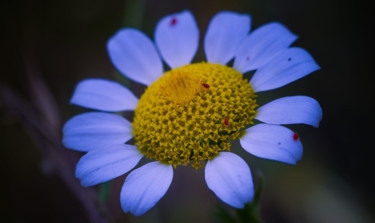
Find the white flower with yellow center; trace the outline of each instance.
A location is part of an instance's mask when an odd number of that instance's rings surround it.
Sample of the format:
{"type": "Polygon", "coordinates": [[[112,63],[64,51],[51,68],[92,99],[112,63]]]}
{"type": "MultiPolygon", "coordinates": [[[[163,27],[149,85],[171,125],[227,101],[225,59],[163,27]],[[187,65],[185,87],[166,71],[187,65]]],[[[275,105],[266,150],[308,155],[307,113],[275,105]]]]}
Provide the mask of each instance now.
{"type": "Polygon", "coordinates": [[[107,47],[111,61],[120,72],[130,79],[148,87],[139,100],[127,89],[116,82],[100,79],[88,79],[79,83],[71,100],[72,104],[102,111],[85,113],[75,116],[65,124],[63,142],[67,148],[87,152],[78,163],[76,170],[76,176],[85,187],[105,182],[126,173],[135,167],[143,156],[149,157],[152,161],[134,170],[127,176],[120,195],[121,205],[125,212],[130,212],[137,216],[144,214],[160,200],[169,188],[173,177],[173,168],[179,165],[190,165],[197,169],[205,165],[205,179],[208,186],[222,201],[236,208],[241,208],[253,199],[254,189],[250,169],[244,160],[230,151],[230,142],[238,138],[244,150],[258,157],[294,164],[302,157],[302,145],[297,134],[280,124],[302,123],[317,127],[322,117],[322,111],[317,101],[307,96],[294,96],[281,98],[259,107],[256,93],[281,87],[320,69],[312,57],[303,49],[289,46],[298,38],[280,23],[269,23],[250,33],[250,16],[231,12],[219,12],[211,21],[204,39],[204,46],[207,62],[190,64],[199,46],[199,31],[193,15],[188,10],[162,18],[155,29],[155,44],[139,30],[127,28],[118,31],[108,42],[107,47]],[[129,110],[134,111],[134,119],[132,124],[120,115],[105,112],[119,112],[129,110]],[[252,70],[256,71],[249,82],[242,74],[252,70]],[[171,69],[164,72],[161,57],[171,69]],[[135,145],[124,144],[132,138],[135,140],[135,145]],[[234,58],[233,68],[225,65],[234,58]],[[266,123],[254,125],[253,119],[266,123]]]}

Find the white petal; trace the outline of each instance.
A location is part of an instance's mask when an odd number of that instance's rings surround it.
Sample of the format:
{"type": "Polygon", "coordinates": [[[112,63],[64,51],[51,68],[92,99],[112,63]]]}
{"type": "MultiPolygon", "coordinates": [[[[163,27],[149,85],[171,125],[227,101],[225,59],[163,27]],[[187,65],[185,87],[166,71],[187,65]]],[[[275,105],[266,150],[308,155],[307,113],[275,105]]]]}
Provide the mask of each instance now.
{"type": "Polygon", "coordinates": [[[75,116],[68,121],[66,123],[63,128],[63,142],[65,147],[76,150],[81,151],[88,151],[97,147],[100,147],[104,145],[124,143],[133,137],[132,134],[132,128],[131,123],[119,115],[100,112],[88,112],[90,113],[85,113],[75,116]]]}
{"type": "Polygon", "coordinates": [[[297,134],[285,127],[277,125],[259,124],[254,126],[247,129],[245,135],[240,139],[240,143],[243,148],[248,152],[254,155],[262,158],[274,160],[290,164],[294,164],[301,159],[303,151],[302,145],[297,134]]]}
{"type": "Polygon", "coordinates": [[[248,36],[242,42],[235,56],[234,66],[233,67],[242,73],[252,70],[254,70],[262,66],[272,59],[277,53],[288,48],[297,38],[297,36],[290,32],[286,27],[279,23],[274,22],[264,25],[260,27],[254,31],[248,36]]]}
{"type": "Polygon", "coordinates": [[[194,56],[198,48],[199,42],[199,30],[196,23],[195,19],[190,11],[183,11],[183,12],[174,14],[167,16],[160,20],[156,27],[155,34],[155,41],[158,48],[165,62],[172,68],[182,66],[190,63],[194,56]]]}
{"type": "Polygon", "coordinates": [[[129,78],[137,82],[148,86],[159,78],[163,73],[163,69],[161,60],[152,41],[148,37],[138,30],[130,28],[126,28],[119,31],[112,37],[110,39],[107,44],[107,48],[111,61],[118,70],[129,78]]]}
{"type": "Polygon", "coordinates": [[[317,128],[322,117],[322,110],[318,102],[314,99],[310,97],[304,96],[291,96],[277,99],[269,103],[264,105],[258,109],[256,119],[269,124],[299,124],[299,123],[311,125],[317,128]]]}
{"type": "Polygon", "coordinates": [[[126,179],[121,191],[120,200],[121,198],[121,206],[124,212],[130,212],[136,216],[139,216],[143,214],[153,207],[164,195],[167,191],[172,181],[173,175],[173,169],[171,165],[166,165],[156,161],[147,164],[131,172],[126,179]]]}
{"type": "Polygon", "coordinates": [[[303,77],[320,68],[316,63],[309,53],[302,48],[292,47],[282,52],[276,56],[269,62],[265,65],[257,70],[252,78],[250,82],[256,93],[257,92],[264,91],[273,89],[281,87],[285,85],[303,77]]]}
{"type": "Polygon", "coordinates": [[[116,145],[107,145],[100,149],[92,150],[90,151],[81,158],[77,165],[75,174],[77,178],[79,178],[83,186],[86,187],[102,183],[117,177],[126,173],[136,166],[142,157],[143,156],[138,150],[135,146],[123,144],[118,144],[116,145]]]}
{"type": "Polygon", "coordinates": [[[238,47],[240,43],[246,36],[250,30],[251,20],[250,15],[224,11],[216,14],[212,19],[208,27],[207,32],[204,39],[204,48],[206,56],[208,62],[213,63],[217,63],[225,65],[233,58],[238,47]]]}
{"type": "Polygon", "coordinates": [[[77,86],[70,103],[87,108],[100,110],[105,111],[115,112],[129,110],[135,110],[138,100],[129,90],[118,83],[113,81],[101,79],[87,79],[80,82],[77,86]]]}
{"type": "Polygon", "coordinates": [[[236,208],[243,208],[245,204],[250,202],[253,198],[254,194],[254,188],[250,170],[248,166],[244,160],[237,155],[233,153],[229,152],[222,152],[212,160],[207,162],[205,169],[205,179],[209,189],[213,191],[222,201],[236,208]]]}

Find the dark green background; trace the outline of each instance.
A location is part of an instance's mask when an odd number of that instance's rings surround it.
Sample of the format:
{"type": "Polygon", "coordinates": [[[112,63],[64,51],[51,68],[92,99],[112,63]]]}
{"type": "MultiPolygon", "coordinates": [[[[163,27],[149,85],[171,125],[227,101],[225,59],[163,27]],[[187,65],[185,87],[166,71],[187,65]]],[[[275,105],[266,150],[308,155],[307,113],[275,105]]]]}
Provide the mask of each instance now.
{"type": "MultiPolygon", "coordinates": [[[[110,63],[105,47],[107,39],[122,27],[129,26],[138,28],[152,37],[156,22],[165,15],[187,9],[192,11],[197,21],[202,39],[209,21],[214,14],[222,10],[231,10],[252,15],[252,29],[272,21],[279,21],[300,37],[293,45],[308,49],[322,69],[281,89],[260,94],[260,105],[282,96],[297,95],[308,95],[318,100],[323,108],[323,119],[318,130],[309,126],[295,125],[289,127],[300,134],[304,149],[304,157],[295,167],[254,157],[244,152],[235,142],[232,149],[244,158],[251,167],[255,182],[263,175],[264,181],[260,213],[264,222],[295,222],[328,223],[373,222],[374,201],[373,160],[372,156],[374,132],[373,101],[373,72],[370,66],[374,57],[370,49],[373,37],[370,33],[374,27],[370,22],[370,7],[361,1],[318,1],[269,0],[165,1],[148,0],[140,1],[127,1],[72,0],[68,1],[1,1],[1,26],[0,127],[0,222],[85,222],[101,219],[94,214],[102,215],[102,219],[120,222],[219,222],[214,214],[219,205],[231,211],[229,207],[219,201],[206,187],[202,170],[196,171],[192,168],[178,167],[171,187],[164,198],[147,214],[138,218],[123,213],[119,205],[119,194],[124,176],[107,185],[109,196],[105,201],[98,200],[94,204],[86,198],[96,198],[98,186],[84,191],[74,178],[74,167],[82,153],[62,149],[60,143],[62,124],[72,116],[85,110],[69,105],[69,100],[77,83],[84,78],[101,77],[119,81],[128,86],[140,97],[143,87],[122,77],[110,63]],[[91,214],[86,210],[95,210],[91,214]]],[[[204,60],[202,45],[194,61],[204,60]]]]}

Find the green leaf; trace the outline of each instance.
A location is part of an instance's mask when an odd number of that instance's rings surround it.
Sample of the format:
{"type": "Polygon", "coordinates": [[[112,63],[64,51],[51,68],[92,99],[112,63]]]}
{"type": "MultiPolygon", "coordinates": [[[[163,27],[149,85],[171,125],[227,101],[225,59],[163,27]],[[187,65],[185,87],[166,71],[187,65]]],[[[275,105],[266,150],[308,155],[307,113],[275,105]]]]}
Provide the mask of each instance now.
{"type": "Polygon", "coordinates": [[[101,201],[106,202],[108,200],[110,192],[110,182],[106,182],[101,184],[100,183],[99,190],[99,197],[101,201]]]}
{"type": "Polygon", "coordinates": [[[236,218],[223,207],[221,206],[217,206],[217,210],[215,212],[215,216],[220,222],[229,223],[237,223],[237,222],[236,218]]]}
{"type": "Polygon", "coordinates": [[[217,210],[215,214],[218,219],[222,222],[229,223],[261,223],[260,217],[259,214],[259,204],[261,192],[262,192],[263,178],[259,178],[258,185],[255,191],[254,197],[252,202],[246,204],[243,209],[233,209],[235,210],[234,214],[229,212],[221,206],[218,206],[217,210]]]}

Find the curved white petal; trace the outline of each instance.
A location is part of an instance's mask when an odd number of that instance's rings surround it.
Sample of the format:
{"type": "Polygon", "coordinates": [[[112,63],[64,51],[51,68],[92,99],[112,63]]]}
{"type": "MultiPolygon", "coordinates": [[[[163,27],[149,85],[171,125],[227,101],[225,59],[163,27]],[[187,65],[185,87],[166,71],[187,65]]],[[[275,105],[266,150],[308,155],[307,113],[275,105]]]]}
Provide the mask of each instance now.
{"type": "Polygon", "coordinates": [[[121,206],[124,212],[130,212],[136,216],[139,216],[143,214],[153,207],[164,195],[167,191],[172,181],[173,175],[173,169],[171,165],[166,165],[156,161],[147,164],[131,172],[126,179],[121,191],[120,200],[121,198],[121,206]]]}
{"type": "Polygon", "coordinates": [[[207,162],[205,169],[205,179],[209,189],[213,191],[222,201],[236,208],[243,208],[245,204],[250,202],[253,198],[254,194],[254,188],[250,170],[248,166],[244,160],[237,155],[233,153],[229,152],[222,152],[212,160],[207,162]]]}
{"type": "Polygon", "coordinates": [[[309,53],[302,48],[292,47],[282,52],[276,56],[268,63],[257,70],[254,75],[250,81],[255,92],[265,91],[281,87],[303,77],[320,68],[316,63],[309,53]]]}
{"type": "Polygon", "coordinates": [[[213,63],[217,63],[225,65],[233,58],[238,47],[240,43],[246,36],[250,30],[251,20],[250,15],[224,11],[216,14],[212,19],[208,27],[204,40],[204,49],[206,56],[208,62],[213,63]]]}
{"type": "Polygon", "coordinates": [[[87,79],[78,83],[70,103],[87,108],[100,110],[105,111],[115,112],[129,110],[135,110],[138,100],[129,90],[118,83],[113,81],[102,79],[87,79]]]}
{"type": "Polygon", "coordinates": [[[262,26],[255,30],[247,36],[241,44],[235,56],[235,59],[233,67],[242,73],[252,70],[254,70],[262,66],[272,59],[277,53],[288,48],[297,38],[297,36],[290,32],[286,27],[279,23],[274,22],[262,26]]]}
{"type": "Polygon", "coordinates": [[[155,41],[158,48],[165,62],[172,68],[182,66],[190,63],[194,56],[197,51],[199,43],[199,30],[194,17],[191,12],[186,10],[185,11],[167,16],[160,20],[156,27],[155,34],[155,41]]]}
{"type": "Polygon", "coordinates": [[[63,128],[63,143],[65,147],[76,150],[81,151],[88,151],[104,145],[111,144],[115,144],[124,143],[133,137],[132,134],[132,128],[131,123],[119,115],[100,112],[88,112],[75,116],[66,122],[63,128]]]}
{"type": "Polygon", "coordinates": [[[102,183],[117,177],[126,173],[136,166],[142,157],[143,156],[138,150],[135,146],[123,144],[118,144],[114,145],[110,145],[104,146],[100,149],[91,150],[80,159],[76,167],[76,171],[75,173],[76,177],[80,179],[82,185],[86,187],[102,183]]]}
{"type": "Polygon", "coordinates": [[[254,126],[247,129],[245,135],[240,139],[240,143],[243,148],[248,152],[254,155],[262,158],[274,160],[290,164],[294,164],[301,159],[303,151],[302,145],[297,134],[285,127],[277,125],[259,124],[254,126]]]}
{"type": "Polygon", "coordinates": [[[138,30],[130,28],[124,28],[117,32],[114,36],[110,38],[107,44],[107,49],[111,60],[114,66],[123,74],[129,78],[137,82],[148,86],[159,78],[163,73],[163,69],[161,60],[153,43],[148,37],[138,30]]]}
{"type": "Polygon", "coordinates": [[[314,99],[310,97],[304,96],[291,96],[277,99],[262,106],[258,109],[256,119],[269,124],[299,124],[299,123],[311,125],[317,128],[322,117],[322,110],[318,102],[314,99]]]}

